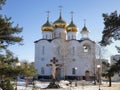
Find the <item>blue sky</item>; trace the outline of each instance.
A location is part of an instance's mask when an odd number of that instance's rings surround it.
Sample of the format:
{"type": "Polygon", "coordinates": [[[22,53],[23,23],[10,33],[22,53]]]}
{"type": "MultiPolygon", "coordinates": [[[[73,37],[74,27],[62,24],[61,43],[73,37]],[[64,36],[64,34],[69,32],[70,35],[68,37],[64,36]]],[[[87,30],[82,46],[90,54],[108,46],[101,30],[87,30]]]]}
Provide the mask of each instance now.
{"type": "MultiPolygon", "coordinates": [[[[18,57],[22,60],[25,60],[34,61],[34,41],[38,40],[38,39],[42,38],[41,26],[46,22],[46,18],[47,16],[46,11],[50,10],[50,22],[53,22],[58,19],[59,15],[59,7],[61,4],[62,8],[62,17],[69,25],[71,16],[70,13],[72,10],[74,13],[74,22],[77,26],[79,29],[79,31],[80,32],[84,25],[83,20],[86,19],[86,25],[88,29],[90,32],[90,38],[95,41],[98,42],[100,41],[102,36],[102,32],[104,27],[102,15],[102,13],[110,13],[116,10],[120,13],[120,0],[7,0],[7,2],[2,11],[0,11],[3,15],[7,15],[8,17],[12,17],[12,21],[14,21],[14,24],[19,24],[20,27],[23,27],[23,32],[20,34],[23,36],[24,42],[23,40],[24,46],[16,45],[8,47],[16,54],[14,55],[18,57]]],[[[114,46],[114,44],[113,43],[108,51],[109,55],[108,53],[107,58],[108,56],[116,53],[114,46]]],[[[78,33],[78,37],[76,38],[80,39],[81,36],[80,33],[78,33]]]]}

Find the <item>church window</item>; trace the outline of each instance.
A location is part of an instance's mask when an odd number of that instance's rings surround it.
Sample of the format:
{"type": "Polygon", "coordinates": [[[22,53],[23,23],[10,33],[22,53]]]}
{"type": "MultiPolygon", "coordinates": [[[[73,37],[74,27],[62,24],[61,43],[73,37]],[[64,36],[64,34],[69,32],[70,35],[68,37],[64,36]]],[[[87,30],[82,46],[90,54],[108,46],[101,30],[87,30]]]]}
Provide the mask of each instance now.
{"type": "Polygon", "coordinates": [[[58,38],[58,35],[56,31],[54,34],[55,39],[57,36],[58,38]]]}
{"type": "Polygon", "coordinates": [[[44,58],[42,56],[41,61],[44,61],[44,58]]]}
{"type": "Polygon", "coordinates": [[[83,50],[84,52],[88,52],[89,50],[89,46],[87,45],[83,45],[83,50]]]}
{"type": "Polygon", "coordinates": [[[46,40],[47,38],[47,33],[46,35],[46,40]]]}
{"type": "Polygon", "coordinates": [[[41,70],[41,74],[42,74],[46,73],[44,71],[44,67],[42,67],[41,70]]]}
{"type": "Polygon", "coordinates": [[[61,33],[59,33],[59,37],[61,37],[61,33]]]}
{"type": "Polygon", "coordinates": [[[51,34],[50,36],[50,40],[52,38],[51,34]]]}
{"type": "Polygon", "coordinates": [[[74,36],[72,34],[72,39],[74,39],[74,36]]]}
{"type": "Polygon", "coordinates": [[[43,39],[47,38],[45,37],[47,36],[43,35],[43,39]]]}
{"type": "Polygon", "coordinates": [[[70,36],[68,36],[68,40],[70,40],[70,36]]]}
{"type": "Polygon", "coordinates": [[[44,56],[45,50],[45,46],[43,46],[42,49],[42,53],[44,56]]]}
{"type": "Polygon", "coordinates": [[[59,55],[61,51],[60,52],[60,47],[58,47],[58,55],[59,55]]]}
{"type": "Polygon", "coordinates": [[[73,62],[75,62],[75,59],[72,59],[73,62]]]}
{"type": "Polygon", "coordinates": [[[73,45],[72,50],[72,55],[75,55],[75,47],[73,45]]]}
{"type": "Polygon", "coordinates": [[[76,74],[76,72],[75,68],[72,68],[72,74],[76,74]]]}

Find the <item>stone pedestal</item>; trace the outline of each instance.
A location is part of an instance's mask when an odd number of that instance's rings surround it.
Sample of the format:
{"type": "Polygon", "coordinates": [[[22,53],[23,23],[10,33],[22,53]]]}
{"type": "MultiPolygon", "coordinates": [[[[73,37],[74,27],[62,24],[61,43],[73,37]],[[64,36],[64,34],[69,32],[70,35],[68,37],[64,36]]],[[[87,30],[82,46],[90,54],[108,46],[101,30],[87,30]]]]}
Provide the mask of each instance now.
{"type": "Polygon", "coordinates": [[[55,79],[53,79],[50,83],[47,88],[52,88],[57,89],[55,88],[60,88],[59,84],[57,84],[55,83],[55,79]]]}

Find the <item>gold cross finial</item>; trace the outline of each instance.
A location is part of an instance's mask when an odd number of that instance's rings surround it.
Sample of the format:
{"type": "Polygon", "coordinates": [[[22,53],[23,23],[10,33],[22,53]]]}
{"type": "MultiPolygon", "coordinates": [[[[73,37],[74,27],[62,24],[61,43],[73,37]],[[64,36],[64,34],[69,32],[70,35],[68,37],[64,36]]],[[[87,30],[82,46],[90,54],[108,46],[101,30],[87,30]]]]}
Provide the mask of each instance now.
{"type": "Polygon", "coordinates": [[[61,4],[59,7],[61,13],[62,8],[61,4]]]}
{"type": "Polygon", "coordinates": [[[73,13],[75,12],[71,11],[70,14],[71,12],[71,19],[73,22],[73,13]]]}
{"type": "Polygon", "coordinates": [[[50,11],[46,11],[47,15],[47,20],[49,20],[49,15],[50,11]]]}
{"type": "Polygon", "coordinates": [[[61,4],[59,7],[60,13],[60,18],[61,16],[62,8],[61,4]]]}

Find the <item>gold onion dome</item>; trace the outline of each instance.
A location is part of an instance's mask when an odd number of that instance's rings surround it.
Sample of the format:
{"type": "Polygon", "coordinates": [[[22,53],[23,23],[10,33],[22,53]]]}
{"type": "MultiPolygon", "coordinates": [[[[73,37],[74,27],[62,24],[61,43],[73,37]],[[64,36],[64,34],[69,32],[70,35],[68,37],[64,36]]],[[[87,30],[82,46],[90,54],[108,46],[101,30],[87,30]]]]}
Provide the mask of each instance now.
{"type": "Polygon", "coordinates": [[[76,25],[74,24],[73,19],[73,12],[71,12],[71,22],[67,27],[67,32],[78,32],[78,29],[76,25]]]}
{"type": "Polygon", "coordinates": [[[67,32],[78,32],[78,30],[77,26],[73,23],[73,19],[71,22],[67,27],[67,32]]]}
{"type": "Polygon", "coordinates": [[[54,28],[66,28],[67,24],[62,18],[61,13],[60,11],[60,15],[59,19],[54,22],[53,25],[54,28]]]}
{"type": "Polygon", "coordinates": [[[42,25],[42,31],[51,31],[52,33],[53,29],[53,26],[50,24],[49,19],[50,18],[47,18],[47,22],[46,23],[42,25]]]}

